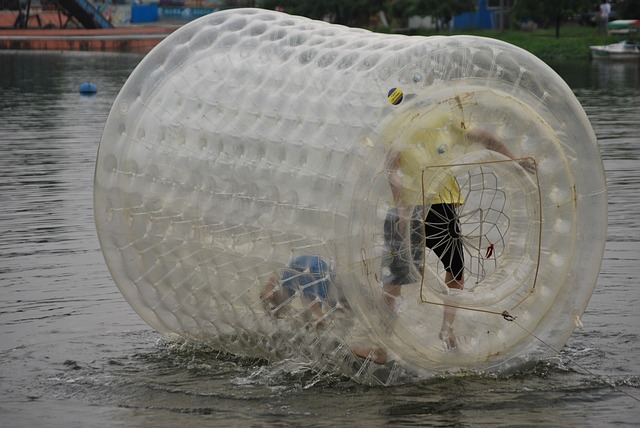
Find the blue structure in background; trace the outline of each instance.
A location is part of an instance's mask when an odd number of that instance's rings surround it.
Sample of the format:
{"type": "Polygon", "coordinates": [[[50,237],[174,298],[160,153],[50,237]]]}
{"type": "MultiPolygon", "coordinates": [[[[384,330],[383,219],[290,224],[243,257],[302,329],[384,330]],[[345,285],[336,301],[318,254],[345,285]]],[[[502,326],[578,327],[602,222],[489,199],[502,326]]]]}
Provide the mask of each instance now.
{"type": "Polygon", "coordinates": [[[498,7],[490,7],[488,4],[488,0],[479,0],[475,12],[468,12],[454,17],[453,22],[453,29],[488,29],[497,28],[499,20],[500,11],[498,7]]]}
{"type": "Polygon", "coordinates": [[[151,4],[141,5],[133,4],[131,11],[131,23],[144,23],[153,22],[161,20],[186,21],[190,21],[220,10],[219,8],[209,7],[204,7],[178,6],[151,4]]]}
{"type": "Polygon", "coordinates": [[[57,4],[59,8],[64,9],[65,15],[72,16],[80,22],[85,29],[109,29],[114,27],[109,20],[104,17],[93,4],[86,0],[58,0],[57,4]]]}
{"type": "Polygon", "coordinates": [[[159,19],[172,20],[190,21],[220,10],[219,8],[209,7],[200,7],[178,6],[161,6],[158,11],[159,19]]]}
{"type": "MultiPolygon", "coordinates": [[[[65,28],[72,18],[83,27],[87,29],[111,29],[113,26],[109,19],[105,18],[99,10],[90,2],[86,0],[56,0],[51,4],[58,10],[62,28],[65,28]],[[66,22],[63,26],[62,21],[61,14],[68,18],[66,22]]],[[[32,0],[26,0],[18,2],[20,5],[18,18],[15,20],[14,27],[19,28],[28,28],[29,20],[32,7],[32,0]],[[23,6],[25,10],[23,13],[23,6]]]]}
{"type": "Polygon", "coordinates": [[[147,4],[149,5],[132,4],[131,9],[131,16],[130,23],[145,23],[158,21],[159,17],[158,8],[158,4],[147,4]]]}

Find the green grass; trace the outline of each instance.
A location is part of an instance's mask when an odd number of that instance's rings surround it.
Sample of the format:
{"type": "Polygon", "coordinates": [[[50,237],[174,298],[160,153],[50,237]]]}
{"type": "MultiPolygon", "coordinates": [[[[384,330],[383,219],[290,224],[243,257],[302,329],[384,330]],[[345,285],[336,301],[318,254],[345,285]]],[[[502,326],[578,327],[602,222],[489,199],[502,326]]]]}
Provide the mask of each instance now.
{"type": "Polygon", "coordinates": [[[589,58],[590,52],[589,46],[610,44],[624,39],[624,37],[618,36],[610,36],[599,34],[597,28],[572,26],[565,26],[560,29],[560,38],[555,38],[555,29],[539,30],[531,32],[515,31],[514,30],[503,33],[495,32],[486,32],[485,36],[495,38],[507,42],[524,49],[532,53],[542,59],[566,59],[589,58]]]}

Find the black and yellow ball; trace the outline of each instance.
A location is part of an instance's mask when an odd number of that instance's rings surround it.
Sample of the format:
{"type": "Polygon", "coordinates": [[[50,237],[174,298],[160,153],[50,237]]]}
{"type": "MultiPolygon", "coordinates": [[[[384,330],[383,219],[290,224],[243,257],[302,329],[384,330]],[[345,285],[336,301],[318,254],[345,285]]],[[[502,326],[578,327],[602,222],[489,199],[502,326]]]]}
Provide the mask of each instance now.
{"type": "Polygon", "coordinates": [[[402,101],[404,96],[402,90],[398,88],[393,88],[389,90],[388,94],[388,98],[389,102],[393,105],[399,105],[402,101]]]}

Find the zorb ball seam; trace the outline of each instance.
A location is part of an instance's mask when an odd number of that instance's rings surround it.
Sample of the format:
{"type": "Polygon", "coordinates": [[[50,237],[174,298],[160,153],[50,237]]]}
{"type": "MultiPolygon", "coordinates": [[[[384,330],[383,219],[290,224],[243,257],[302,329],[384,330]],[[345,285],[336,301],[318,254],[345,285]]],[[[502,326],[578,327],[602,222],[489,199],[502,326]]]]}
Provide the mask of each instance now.
{"type": "MultiPolygon", "coordinates": [[[[291,359],[316,370],[342,373],[362,383],[388,385],[409,382],[458,370],[504,372],[551,354],[568,340],[593,291],[603,251],[606,228],[606,186],[596,138],[584,112],[568,86],[549,67],[529,53],[503,42],[479,37],[414,37],[378,34],[260,9],[234,9],[211,14],[186,24],[165,39],[141,61],[122,88],[107,119],[96,162],[94,200],[96,226],[102,251],[115,283],[131,306],[152,328],[171,338],[196,342],[233,354],[270,360],[291,359]],[[448,287],[449,265],[442,252],[424,244],[424,213],[447,199],[443,188],[451,189],[452,225],[464,261],[458,289],[448,287]],[[313,293],[309,281],[288,282],[283,273],[294,260],[320,260],[332,269],[322,293],[313,293]],[[384,278],[401,270],[404,283],[396,288],[384,278]]],[[[310,266],[294,273],[304,279],[314,278],[310,266]]]]}

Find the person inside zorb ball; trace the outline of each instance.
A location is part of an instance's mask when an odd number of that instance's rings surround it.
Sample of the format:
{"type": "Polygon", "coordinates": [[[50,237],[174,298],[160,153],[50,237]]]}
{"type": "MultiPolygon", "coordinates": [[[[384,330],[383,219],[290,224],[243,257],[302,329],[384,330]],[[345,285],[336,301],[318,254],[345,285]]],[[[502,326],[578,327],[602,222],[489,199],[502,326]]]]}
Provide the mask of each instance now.
{"type": "Polygon", "coordinates": [[[340,292],[340,286],[336,282],[335,273],[328,262],[317,256],[304,255],[296,257],[284,268],[278,273],[270,277],[260,292],[260,296],[268,305],[269,310],[276,314],[281,308],[286,308],[288,301],[298,294],[311,305],[311,313],[316,320],[320,320],[324,316],[326,308],[322,306],[334,307],[338,303],[348,306],[340,292]]]}
{"type": "MultiPolygon", "coordinates": [[[[388,130],[387,166],[388,178],[393,197],[393,206],[385,220],[385,240],[388,251],[382,262],[382,282],[386,300],[391,310],[395,310],[396,300],[400,295],[402,285],[414,283],[417,279],[412,274],[413,268],[407,263],[412,263],[419,273],[423,268],[425,249],[431,250],[443,264],[445,272],[444,281],[447,287],[462,290],[464,286],[465,269],[464,264],[464,239],[459,218],[465,213],[465,199],[455,176],[445,175],[435,193],[425,198],[424,185],[425,166],[433,165],[435,158],[449,150],[465,149],[474,144],[479,144],[516,161],[530,174],[535,174],[535,161],[531,158],[517,159],[505,145],[488,132],[478,129],[468,129],[464,122],[455,122],[450,114],[441,114],[435,119],[419,109],[412,109],[400,117],[388,130]]],[[[445,308],[440,337],[449,348],[456,348],[456,341],[453,327],[455,309],[445,308]]]]}
{"type": "Polygon", "coordinates": [[[556,353],[579,325],[597,280],[606,235],[607,195],[600,152],[588,118],[569,87],[552,69],[529,53],[501,41],[469,36],[426,37],[379,34],[261,9],[229,9],[194,20],[169,35],[139,63],[117,96],[105,125],[97,157],[94,186],[94,210],[98,239],[109,271],[125,299],[149,325],[170,340],[191,342],[231,354],[274,361],[290,360],[317,372],[339,373],[367,385],[395,385],[462,370],[502,373],[556,353]]]}

